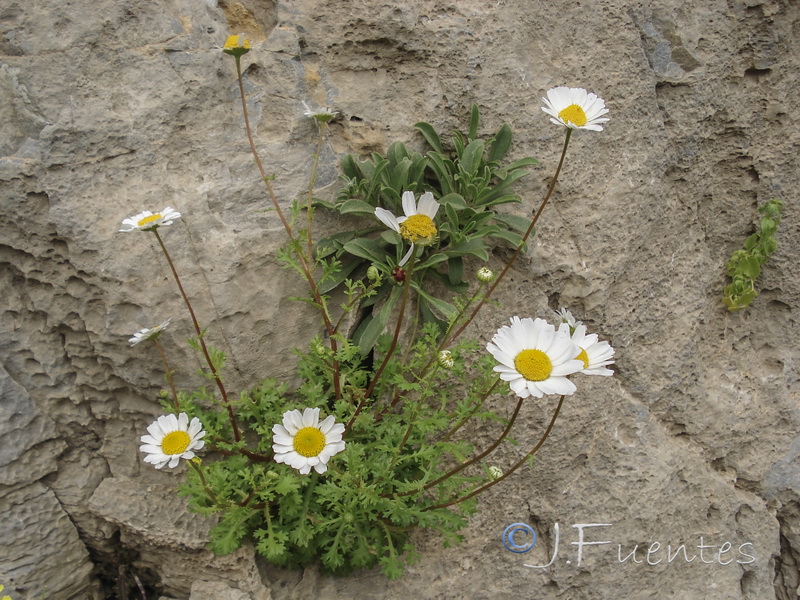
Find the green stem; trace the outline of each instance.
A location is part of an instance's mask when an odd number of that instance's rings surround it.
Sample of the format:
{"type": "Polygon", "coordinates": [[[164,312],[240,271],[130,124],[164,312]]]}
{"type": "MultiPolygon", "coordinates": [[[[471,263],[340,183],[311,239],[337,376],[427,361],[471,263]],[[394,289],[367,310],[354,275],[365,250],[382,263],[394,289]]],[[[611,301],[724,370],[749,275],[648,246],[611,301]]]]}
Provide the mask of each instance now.
{"type": "Polygon", "coordinates": [[[280,207],[277,197],[272,186],[271,181],[265,170],[259,154],[256,148],[250,124],[243,84],[240,56],[236,56],[235,61],[246,134],[254,160],[268,192],[269,197],[296,252],[303,274],[307,281],[315,301],[320,310],[328,335],[331,347],[334,354],[334,370],[333,374],[335,397],[337,401],[341,397],[339,366],[338,361],[335,357],[337,350],[337,342],[333,336],[336,332],[324,301],[314,280],[312,272],[307,260],[299,245],[289,223],[280,207]]]}
{"type": "Polygon", "coordinates": [[[187,461],[192,469],[193,468],[198,475],[202,486],[204,490],[208,494],[210,498],[215,504],[219,505],[219,501],[213,491],[208,484],[202,471],[199,465],[195,463],[193,459],[187,461]]]}
{"type": "Polygon", "coordinates": [[[312,233],[313,219],[313,208],[312,204],[313,198],[313,191],[317,177],[318,165],[320,158],[324,136],[327,127],[326,123],[318,123],[319,136],[317,143],[317,147],[313,157],[311,172],[309,179],[307,202],[307,241],[309,261],[313,262],[313,237],[312,233]]]}
{"type": "Polygon", "coordinates": [[[542,437],[532,450],[503,474],[496,479],[476,489],[464,496],[448,502],[437,505],[424,508],[424,511],[444,508],[464,501],[486,490],[500,482],[512,474],[540,449],[549,435],[554,425],[566,397],[562,395],[551,420],[548,426],[542,437]]]}
{"type": "Polygon", "coordinates": [[[416,261],[416,249],[412,255],[407,267],[400,307],[395,329],[391,343],[378,370],[375,373],[370,384],[365,392],[365,398],[369,397],[377,384],[397,345],[403,322],[411,285],[410,286],[413,275],[413,271],[416,261]]]}
{"type": "Polygon", "coordinates": [[[211,358],[210,354],[204,340],[204,334],[200,326],[188,296],[183,287],[174,264],[168,251],[161,237],[158,232],[157,227],[152,230],[165,256],[181,295],[188,310],[197,336],[202,353],[215,381],[227,410],[229,419],[232,427],[235,441],[240,441],[241,437],[233,409],[229,399],[221,377],[211,358]]]}
{"type": "Polygon", "coordinates": [[[444,339],[438,350],[443,349],[450,345],[453,341],[461,335],[466,328],[473,320],[484,304],[489,298],[514,263],[521,252],[533,230],[536,223],[553,192],[559,176],[564,161],[573,129],[567,128],[566,135],[560,159],[552,181],[543,200],[533,218],[519,245],[512,256],[487,292],[475,308],[469,317],[455,333],[448,339],[444,339]]]}
{"type": "MultiPolygon", "coordinates": [[[[401,329],[409,292],[414,263],[416,259],[416,253],[414,253],[411,258],[408,269],[406,273],[400,307],[394,334],[389,348],[381,364],[375,373],[368,387],[364,390],[363,395],[354,413],[346,425],[343,436],[349,431],[356,418],[363,409],[367,401],[374,390],[377,383],[395,350],[401,329]]],[[[380,420],[384,412],[396,404],[398,397],[385,409],[376,415],[376,420],[380,420]]]]}

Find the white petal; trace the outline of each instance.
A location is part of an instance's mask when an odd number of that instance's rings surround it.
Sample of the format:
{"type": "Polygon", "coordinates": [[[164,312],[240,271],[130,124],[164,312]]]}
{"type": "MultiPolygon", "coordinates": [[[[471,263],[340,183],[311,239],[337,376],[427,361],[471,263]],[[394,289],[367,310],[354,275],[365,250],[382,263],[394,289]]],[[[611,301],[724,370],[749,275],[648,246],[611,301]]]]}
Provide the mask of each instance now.
{"type": "Polygon", "coordinates": [[[407,253],[406,254],[399,263],[398,266],[401,267],[405,265],[412,255],[414,251],[414,244],[412,243],[407,253]]]}
{"type": "Polygon", "coordinates": [[[432,192],[425,192],[420,198],[418,206],[418,212],[427,216],[433,220],[437,213],[440,205],[434,198],[432,192]]]}
{"type": "Polygon", "coordinates": [[[406,217],[413,216],[411,215],[417,214],[417,210],[415,198],[414,193],[410,191],[407,191],[402,194],[402,204],[404,213],[406,217]]]}
{"type": "Polygon", "coordinates": [[[377,207],[374,212],[375,216],[385,225],[391,229],[399,233],[400,229],[398,220],[391,212],[380,207],[377,207]]]}

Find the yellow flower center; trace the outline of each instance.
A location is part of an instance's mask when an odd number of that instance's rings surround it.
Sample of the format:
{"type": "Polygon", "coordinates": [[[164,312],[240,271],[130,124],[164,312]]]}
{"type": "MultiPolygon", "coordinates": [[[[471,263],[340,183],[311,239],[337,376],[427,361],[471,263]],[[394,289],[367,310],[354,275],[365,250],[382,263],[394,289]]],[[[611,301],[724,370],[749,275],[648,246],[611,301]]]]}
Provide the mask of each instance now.
{"type": "Polygon", "coordinates": [[[586,114],[582,108],[576,104],[572,104],[559,112],[559,118],[565,122],[570,122],[579,127],[585,126],[587,122],[586,114]]]}
{"type": "Polygon", "coordinates": [[[145,217],[139,220],[137,224],[140,227],[142,227],[157,220],[162,218],[162,215],[158,213],[145,217]]]}
{"type": "Polygon", "coordinates": [[[404,220],[400,225],[400,234],[406,240],[412,243],[416,243],[428,240],[434,237],[437,233],[437,229],[431,218],[423,214],[415,214],[404,220]]]}
{"type": "Polygon", "coordinates": [[[547,379],[552,371],[552,363],[547,354],[539,350],[533,349],[524,349],[515,357],[514,362],[516,370],[528,381],[543,381],[547,379]]]}
{"type": "Polygon", "coordinates": [[[576,360],[580,360],[584,363],[584,367],[585,369],[589,368],[589,360],[588,355],[585,349],[581,348],[581,351],[576,358],[576,360]]]}
{"type": "Polygon", "coordinates": [[[306,427],[299,430],[294,436],[293,445],[296,452],[305,457],[311,457],[318,456],[324,448],[325,444],[325,436],[317,427],[306,427]]]}
{"type": "Polygon", "coordinates": [[[161,447],[164,454],[171,455],[182,454],[188,447],[191,441],[189,434],[185,431],[174,431],[165,435],[161,443],[161,447]]]}

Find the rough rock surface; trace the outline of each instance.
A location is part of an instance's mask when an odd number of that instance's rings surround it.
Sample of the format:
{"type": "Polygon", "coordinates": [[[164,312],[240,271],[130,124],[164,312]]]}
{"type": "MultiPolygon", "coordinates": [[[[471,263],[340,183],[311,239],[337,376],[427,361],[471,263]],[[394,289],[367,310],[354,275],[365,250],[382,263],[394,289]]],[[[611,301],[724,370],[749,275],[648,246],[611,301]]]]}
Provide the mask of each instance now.
{"type": "MultiPolygon", "coordinates": [[[[301,598],[639,598],[783,600],[796,597],[800,583],[800,454],[797,338],[800,248],[797,209],[800,63],[800,4],[789,0],[534,2],[467,0],[333,1],[189,0],[29,2],[6,0],[0,8],[0,285],[2,289],[0,443],[0,581],[13,598],[84,599],[136,596],[137,580],[156,596],[274,600],[301,598]],[[185,217],[165,237],[212,342],[228,352],[227,380],[234,389],[266,376],[292,377],[290,349],[308,336],[310,312],[287,298],[303,290],[274,260],[284,237],[267,204],[243,135],[232,61],[218,52],[228,33],[246,32],[257,47],[245,57],[247,92],[261,151],[284,202],[303,191],[313,150],[314,124],[304,117],[301,99],[340,110],[319,167],[321,194],[335,194],[338,160],[345,154],[384,150],[392,140],[421,144],[412,124],[425,119],[441,130],[465,126],[470,104],[479,103],[487,131],[511,123],[517,156],[536,155],[541,164],[517,190],[534,206],[542,196],[557,161],[563,132],[545,119],[538,99],[553,85],[583,86],[605,97],[612,119],[603,133],[577,132],[564,171],[527,260],[518,263],[499,300],[472,329],[483,341],[512,314],[543,316],[564,305],[613,344],[618,354],[615,378],[590,382],[572,398],[535,467],[487,493],[459,548],[443,549],[437,538],[420,535],[421,559],[396,583],[372,571],[337,580],[315,571],[284,572],[259,563],[247,547],[229,557],[215,558],[203,548],[204,525],[172,491],[177,477],[142,464],[136,439],[154,416],[164,368],[144,343],[131,349],[126,340],[135,331],[173,316],[175,323],[162,338],[184,387],[193,385],[197,359],[183,342],[192,334],[166,267],[149,239],[117,233],[121,220],[144,209],[178,208],[185,217]],[[775,195],[786,203],[777,252],[761,274],[759,297],[748,310],[729,315],[719,303],[726,260],[753,230],[757,206],[775,195]],[[541,539],[528,555],[511,554],[499,542],[503,528],[516,521],[531,524],[541,539]],[[576,547],[581,523],[610,525],[584,529],[585,541],[612,543],[584,547],[580,566],[576,547]],[[544,570],[554,551],[558,524],[559,556],[544,570]]],[[[526,403],[523,424],[540,431],[554,401],[526,403]]]]}

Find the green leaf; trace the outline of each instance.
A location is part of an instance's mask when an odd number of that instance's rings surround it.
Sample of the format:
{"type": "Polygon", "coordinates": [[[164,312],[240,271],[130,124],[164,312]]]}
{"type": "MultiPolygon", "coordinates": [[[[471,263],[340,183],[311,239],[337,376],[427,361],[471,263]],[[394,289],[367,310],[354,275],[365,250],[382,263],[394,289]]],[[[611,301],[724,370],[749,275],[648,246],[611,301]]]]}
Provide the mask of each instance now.
{"type": "Polygon", "coordinates": [[[373,348],[378,338],[383,332],[388,322],[389,318],[401,295],[402,287],[394,287],[388,299],[381,308],[376,316],[374,312],[364,320],[353,336],[354,343],[356,343],[364,356],[373,348]]]}
{"type": "Polygon", "coordinates": [[[477,134],[479,126],[479,109],[477,104],[473,104],[471,107],[471,111],[469,129],[468,140],[474,140],[477,138],[477,134]]]}
{"type": "Polygon", "coordinates": [[[392,165],[398,165],[403,161],[408,159],[408,152],[404,145],[400,142],[394,142],[389,147],[387,153],[387,157],[392,165]]]}
{"type": "Polygon", "coordinates": [[[426,261],[420,264],[415,267],[415,271],[431,267],[435,265],[448,260],[448,256],[442,253],[437,253],[428,258],[426,261]]]}
{"type": "MultiPolygon", "coordinates": [[[[500,239],[504,240],[509,242],[513,248],[517,248],[522,242],[522,236],[510,231],[499,231],[494,233],[490,236],[491,238],[500,239]]],[[[527,249],[527,243],[526,246],[521,249],[524,253],[527,249]]]]}
{"type": "Polygon", "coordinates": [[[321,294],[325,294],[339,286],[342,282],[348,278],[352,273],[361,263],[360,261],[351,259],[349,260],[344,260],[338,270],[331,275],[318,282],[317,286],[321,294]]]}
{"type": "Polygon", "coordinates": [[[383,244],[378,240],[367,238],[358,238],[347,242],[344,246],[344,250],[351,254],[374,262],[383,263],[386,259],[386,253],[383,244]]]}
{"type": "Polygon", "coordinates": [[[432,126],[425,122],[419,122],[415,124],[415,128],[421,132],[423,136],[434,151],[441,154],[445,154],[438,134],[432,126]]]}
{"type": "Polygon", "coordinates": [[[518,170],[510,173],[506,176],[498,183],[492,187],[486,189],[478,199],[478,203],[482,205],[503,195],[506,190],[517,180],[529,174],[528,170],[518,170]]]}
{"type": "Polygon", "coordinates": [[[342,214],[357,214],[373,216],[374,215],[375,207],[362,200],[356,199],[349,199],[339,205],[338,211],[342,214]]]}
{"type": "Polygon", "coordinates": [[[412,165],[411,161],[406,157],[398,162],[391,174],[391,188],[399,193],[408,190],[408,177],[410,169],[412,165]]]}
{"type": "Polygon", "coordinates": [[[489,258],[485,243],[479,239],[472,239],[452,247],[444,251],[448,256],[459,256],[472,255],[484,261],[488,261],[489,258]]]}
{"type": "Polygon", "coordinates": [[[437,312],[446,318],[448,321],[458,313],[458,309],[454,306],[425,292],[414,282],[412,285],[419,295],[426,300],[431,307],[437,312]]]}
{"type": "Polygon", "coordinates": [[[356,180],[364,179],[364,174],[362,171],[353,155],[347,155],[342,160],[341,164],[343,173],[348,177],[352,179],[358,179],[356,180]]]}
{"type": "Polygon", "coordinates": [[[526,232],[531,222],[530,218],[506,214],[495,213],[494,220],[501,224],[505,225],[510,228],[521,233],[526,232]]]}
{"type": "Polygon", "coordinates": [[[245,525],[247,521],[253,514],[252,510],[240,507],[229,507],[215,527],[210,531],[210,545],[211,549],[215,554],[222,555],[229,554],[238,548],[241,544],[242,539],[247,532],[245,525]]]}
{"type": "Polygon", "coordinates": [[[456,256],[449,259],[448,264],[448,279],[450,283],[454,285],[459,283],[463,280],[464,270],[464,262],[462,257],[456,256]]]}
{"type": "Polygon", "coordinates": [[[446,158],[441,154],[430,152],[427,155],[430,161],[432,169],[436,175],[441,189],[442,196],[446,196],[454,191],[454,186],[453,173],[455,169],[453,162],[446,158]]]}
{"type": "Polygon", "coordinates": [[[460,160],[460,165],[466,173],[477,174],[481,163],[485,147],[484,141],[478,140],[474,140],[467,145],[460,160]]]}
{"type": "Polygon", "coordinates": [[[446,195],[439,199],[439,202],[441,205],[450,206],[456,210],[462,210],[467,207],[467,203],[461,195],[456,193],[451,193],[446,195]]]}
{"type": "Polygon", "coordinates": [[[488,159],[490,162],[494,161],[499,162],[504,158],[510,147],[512,140],[512,132],[510,127],[506,124],[504,124],[497,133],[489,148],[488,155],[488,159]]]}

